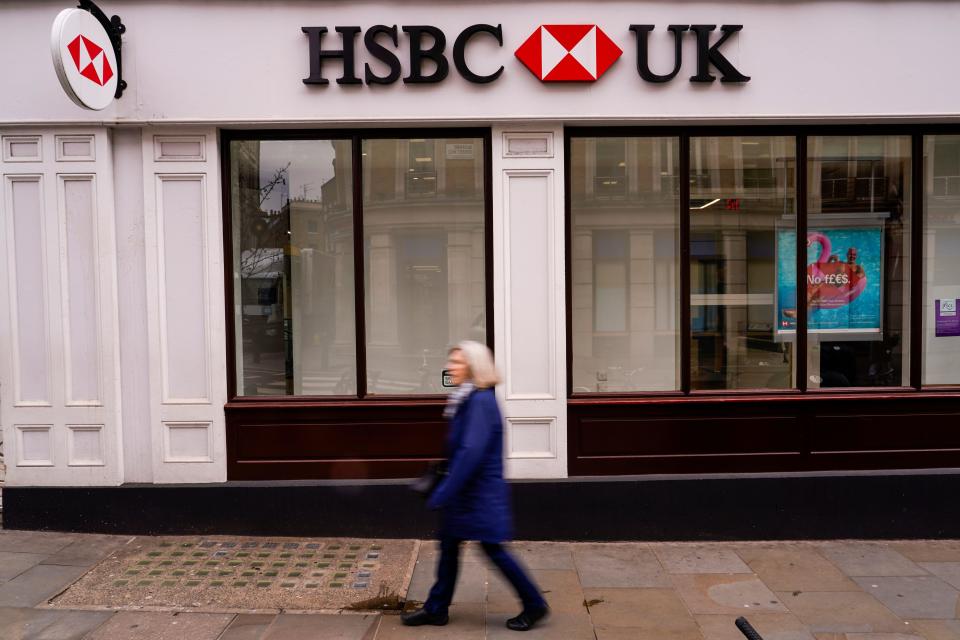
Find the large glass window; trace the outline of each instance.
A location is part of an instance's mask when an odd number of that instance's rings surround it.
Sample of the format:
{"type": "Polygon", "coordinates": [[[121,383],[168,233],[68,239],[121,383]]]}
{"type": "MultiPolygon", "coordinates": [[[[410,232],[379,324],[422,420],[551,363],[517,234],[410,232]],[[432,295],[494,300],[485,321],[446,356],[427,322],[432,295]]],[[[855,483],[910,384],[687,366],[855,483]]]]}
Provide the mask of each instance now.
{"type": "Polygon", "coordinates": [[[677,138],[603,137],[573,138],[570,163],[572,338],[573,392],[617,392],[679,389],[679,286],[678,263],[679,219],[678,142],[677,138]]]}
{"type": "Polygon", "coordinates": [[[806,277],[808,316],[808,388],[827,387],[901,386],[909,385],[910,180],[911,144],[910,136],[815,136],[808,139],[808,198],[806,277]]]}
{"type": "Polygon", "coordinates": [[[690,140],[691,173],[690,182],[691,388],[698,389],[794,388],[794,352],[796,296],[796,248],[795,139],[789,137],[738,136],[734,137],[695,137],[690,140]]]}
{"type": "Polygon", "coordinates": [[[481,138],[429,139],[364,140],[363,145],[364,194],[363,218],[367,385],[370,394],[441,393],[440,373],[449,347],[463,339],[486,341],[484,239],[483,144],[481,138]],[[380,183],[392,185],[393,189],[382,189],[380,183]]]}
{"type": "Polygon", "coordinates": [[[960,135],[937,135],[925,137],[924,160],[923,279],[924,287],[923,295],[924,315],[922,383],[928,385],[960,384],[960,311],[957,306],[960,301],[960,135]]]}
{"type": "Polygon", "coordinates": [[[238,395],[352,395],[357,393],[355,324],[354,319],[354,258],[351,142],[347,140],[274,141],[238,140],[231,142],[234,284],[237,385],[238,395]]]}
{"type": "Polygon", "coordinates": [[[571,394],[611,392],[858,389],[960,384],[956,363],[960,354],[960,135],[750,135],[749,128],[735,134],[707,135],[710,130],[646,137],[573,132],[569,140],[570,344],[571,394]],[[912,209],[922,201],[923,237],[912,240],[912,209]],[[921,172],[921,141],[923,189],[915,194],[914,177],[921,172]]]}
{"type": "Polygon", "coordinates": [[[484,142],[483,138],[363,139],[353,138],[334,140],[231,140],[230,154],[237,395],[252,396],[364,396],[370,394],[443,394],[442,369],[448,347],[465,338],[486,342],[486,331],[484,142]],[[362,237],[358,243],[353,231],[360,211],[352,196],[359,180],[362,186],[362,237]],[[354,148],[361,148],[360,175],[354,175],[354,148]],[[362,300],[364,336],[357,336],[362,300]]]}

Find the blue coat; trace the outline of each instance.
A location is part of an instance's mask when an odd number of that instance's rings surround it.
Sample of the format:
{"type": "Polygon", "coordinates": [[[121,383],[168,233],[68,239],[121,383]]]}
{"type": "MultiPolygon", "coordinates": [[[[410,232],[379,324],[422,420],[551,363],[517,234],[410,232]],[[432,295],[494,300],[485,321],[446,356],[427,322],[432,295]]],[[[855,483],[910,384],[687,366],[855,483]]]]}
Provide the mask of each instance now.
{"type": "Polygon", "coordinates": [[[503,430],[502,419],[493,389],[477,389],[463,400],[451,421],[447,438],[448,474],[431,495],[428,501],[428,508],[441,510],[440,536],[487,542],[502,542],[512,538],[512,524],[509,489],[503,478],[503,430]]]}

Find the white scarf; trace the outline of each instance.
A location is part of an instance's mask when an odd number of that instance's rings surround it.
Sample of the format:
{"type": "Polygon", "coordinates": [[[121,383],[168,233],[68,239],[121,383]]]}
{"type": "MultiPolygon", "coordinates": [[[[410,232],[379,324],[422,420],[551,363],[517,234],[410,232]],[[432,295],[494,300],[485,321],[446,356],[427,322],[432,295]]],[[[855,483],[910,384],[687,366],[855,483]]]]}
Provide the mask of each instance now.
{"type": "Polygon", "coordinates": [[[466,399],[475,388],[472,382],[466,380],[448,396],[447,402],[443,414],[444,418],[449,420],[453,418],[462,402],[466,399]]]}

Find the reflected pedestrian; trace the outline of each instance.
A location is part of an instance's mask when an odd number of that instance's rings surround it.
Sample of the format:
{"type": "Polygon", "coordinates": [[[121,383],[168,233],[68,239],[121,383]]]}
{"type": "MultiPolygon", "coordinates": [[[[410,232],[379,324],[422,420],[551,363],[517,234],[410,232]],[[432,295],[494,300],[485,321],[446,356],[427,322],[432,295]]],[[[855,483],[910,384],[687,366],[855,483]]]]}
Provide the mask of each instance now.
{"type": "Polygon", "coordinates": [[[513,535],[509,489],[503,478],[502,436],[503,425],[494,390],[499,378],[489,349],[479,342],[465,341],[450,350],[446,366],[457,388],[450,396],[444,414],[449,421],[447,441],[448,473],[428,498],[428,508],[441,510],[440,555],[436,581],[423,608],[402,616],[403,625],[446,625],[458,575],[460,544],[467,539],[479,541],[483,550],[516,590],[523,607],[520,614],[507,620],[506,627],[518,631],[529,630],[548,613],[548,606],[537,587],[503,545],[513,535]]]}

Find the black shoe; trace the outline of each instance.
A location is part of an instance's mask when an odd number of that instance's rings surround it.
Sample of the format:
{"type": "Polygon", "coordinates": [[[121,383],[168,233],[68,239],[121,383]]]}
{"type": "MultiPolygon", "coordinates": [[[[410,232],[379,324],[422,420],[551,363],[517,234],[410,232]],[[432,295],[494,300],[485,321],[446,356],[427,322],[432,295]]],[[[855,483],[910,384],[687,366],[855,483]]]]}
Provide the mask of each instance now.
{"type": "Polygon", "coordinates": [[[447,624],[449,619],[448,614],[431,613],[424,609],[420,608],[410,613],[401,614],[401,619],[404,626],[414,626],[429,625],[442,626],[447,624]]]}
{"type": "Polygon", "coordinates": [[[516,631],[527,631],[533,628],[537,622],[548,615],[549,609],[545,607],[540,609],[522,611],[519,615],[506,621],[507,628],[516,631]]]}

